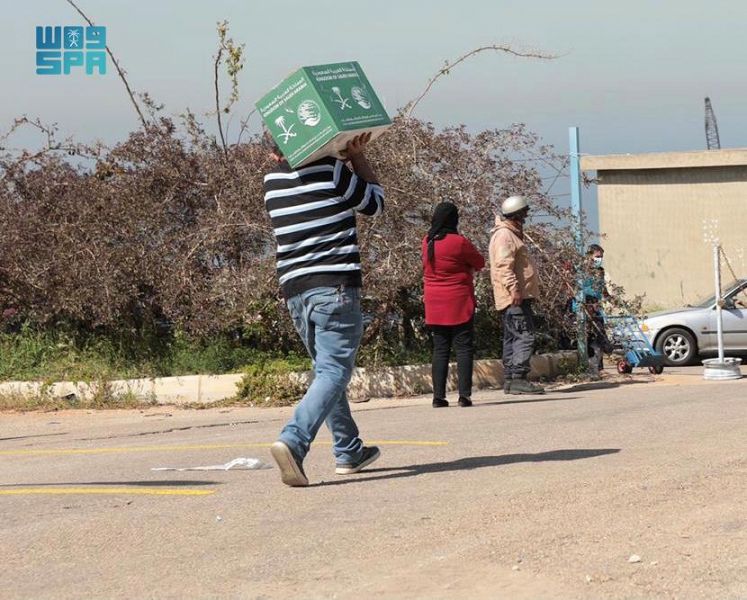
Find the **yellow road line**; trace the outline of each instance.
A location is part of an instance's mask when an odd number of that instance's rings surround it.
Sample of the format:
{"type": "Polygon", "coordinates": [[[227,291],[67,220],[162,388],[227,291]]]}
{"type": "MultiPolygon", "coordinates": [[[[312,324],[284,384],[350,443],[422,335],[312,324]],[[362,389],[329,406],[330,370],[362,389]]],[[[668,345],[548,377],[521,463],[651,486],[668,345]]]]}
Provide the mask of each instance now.
{"type": "Polygon", "coordinates": [[[0,456],[12,456],[27,455],[31,456],[50,455],[104,454],[111,453],[121,453],[167,451],[208,450],[217,449],[242,448],[253,448],[268,447],[272,444],[266,443],[244,443],[242,444],[215,444],[193,445],[155,446],[109,447],[78,448],[58,449],[37,449],[15,450],[6,450],[0,451],[0,456]]]}
{"type": "MultiPolygon", "coordinates": [[[[260,443],[216,444],[157,446],[109,447],[79,448],[0,450],[0,456],[34,456],[67,455],[106,454],[121,453],[146,452],[159,452],[248,448],[269,448],[272,443],[264,442],[260,443]]],[[[367,443],[380,445],[399,446],[446,446],[449,442],[441,441],[394,440],[374,440],[367,443]]],[[[330,446],[332,442],[320,441],[318,445],[330,446]]]]}
{"type": "Polygon", "coordinates": [[[152,487],[144,487],[98,488],[94,487],[88,488],[76,488],[26,487],[28,488],[0,489],[0,496],[5,495],[44,495],[79,494],[93,495],[97,494],[112,495],[157,495],[180,496],[200,496],[213,494],[215,490],[177,489],[167,489],[152,487]]]}
{"type": "MultiPolygon", "coordinates": [[[[405,440],[366,440],[366,444],[379,445],[406,446],[445,446],[450,443],[446,441],[427,441],[405,440]]],[[[329,445],[331,446],[331,442],[319,442],[320,444],[329,445]]]]}

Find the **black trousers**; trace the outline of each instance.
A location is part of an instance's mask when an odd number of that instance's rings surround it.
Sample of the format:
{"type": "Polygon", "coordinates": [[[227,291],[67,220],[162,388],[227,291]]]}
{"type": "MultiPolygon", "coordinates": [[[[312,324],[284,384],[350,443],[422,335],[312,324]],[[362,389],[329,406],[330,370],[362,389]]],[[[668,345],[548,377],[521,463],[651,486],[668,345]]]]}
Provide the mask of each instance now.
{"type": "Polygon", "coordinates": [[[588,356],[595,359],[600,369],[603,367],[603,353],[612,353],[613,347],[606,333],[604,319],[600,310],[592,308],[587,308],[587,348],[588,356]]]}
{"type": "Polygon", "coordinates": [[[530,300],[524,300],[520,306],[510,306],[503,312],[503,355],[504,375],[505,379],[526,379],[530,370],[530,360],[533,353],[535,341],[535,326],[532,308],[530,300]]]}
{"type": "Polygon", "coordinates": [[[438,325],[431,325],[433,344],[432,373],[433,393],[435,399],[446,399],[446,383],[448,375],[450,353],[453,346],[455,350],[457,360],[458,388],[460,397],[471,398],[474,351],[474,325],[472,319],[466,323],[452,326],[438,325]]]}

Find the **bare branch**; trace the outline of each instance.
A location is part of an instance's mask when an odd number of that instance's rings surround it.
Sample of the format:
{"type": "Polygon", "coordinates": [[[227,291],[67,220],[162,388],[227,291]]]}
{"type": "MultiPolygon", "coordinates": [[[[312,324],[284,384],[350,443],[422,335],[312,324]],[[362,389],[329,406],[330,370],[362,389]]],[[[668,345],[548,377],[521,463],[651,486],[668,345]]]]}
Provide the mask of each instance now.
{"type": "Polygon", "coordinates": [[[450,70],[464,61],[484,51],[498,51],[524,58],[534,58],[544,60],[553,60],[558,56],[539,52],[525,52],[516,50],[508,45],[491,45],[477,48],[461,56],[452,62],[447,61],[444,65],[428,82],[423,92],[414,100],[407,104],[403,112],[405,116],[409,118],[412,114],[415,108],[428,93],[438,79],[445,75],[449,74],[450,70]]]}
{"type": "Polygon", "coordinates": [[[551,183],[548,185],[544,191],[544,194],[549,194],[549,193],[557,182],[559,178],[565,174],[564,171],[565,167],[568,163],[569,159],[566,157],[561,166],[557,171],[557,172],[551,183]]]}
{"type": "Polygon", "coordinates": [[[241,120],[241,127],[237,139],[237,144],[239,144],[244,133],[248,128],[248,122],[251,117],[257,112],[256,108],[251,111],[248,114],[245,118],[241,120]]]}
{"type": "MultiPolygon", "coordinates": [[[[106,50],[112,61],[117,71],[120,78],[124,84],[131,101],[137,113],[143,127],[147,127],[147,124],[126,78],[124,73],[108,45],[106,45],[106,50]]],[[[71,0],[66,0],[89,24],[90,26],[94,26],[94,22],[71,0]]]]}
{"type": "Polygon", "coordinates": [[[223,150],[226,157],[228,150],[223,131],[221,115],[221,111],[218,78],[218,71],[223,52],[223,47],[220,47],[214,61],[214,85],[216,109],[217,122],[223,150]]]}

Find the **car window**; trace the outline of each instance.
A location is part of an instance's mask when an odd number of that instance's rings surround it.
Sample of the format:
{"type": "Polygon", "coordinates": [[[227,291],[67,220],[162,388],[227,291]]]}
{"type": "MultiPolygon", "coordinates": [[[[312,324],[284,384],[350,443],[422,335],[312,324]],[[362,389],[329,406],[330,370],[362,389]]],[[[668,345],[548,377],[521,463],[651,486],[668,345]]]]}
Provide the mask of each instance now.
{"type": "Polygon", "coordinates": [[[734,305],[738,308],[747,308],[747,286],[745,286],[735,294],[732,297],[734,305]]]}
{"type": "MultiPolygon", "coordinates": [[[[707,308],[712,307],[715,303],[715,294],[702,299],[688,306],[696,308],[707,308]]],[[[722,287],[722,296],[728,294],[729,290],[732,290],[739,285],[741,280],[735,280],[722,287]]],[[[742,283],[743,287],[740,293],[744,293],[747,291],[747,287],[742,283]]],[[[739,300],[747,303],[747,299],[740,296],[739,300]]],[[[734,293],[732,293],[730,297],[735,298],[734,293]]]]}

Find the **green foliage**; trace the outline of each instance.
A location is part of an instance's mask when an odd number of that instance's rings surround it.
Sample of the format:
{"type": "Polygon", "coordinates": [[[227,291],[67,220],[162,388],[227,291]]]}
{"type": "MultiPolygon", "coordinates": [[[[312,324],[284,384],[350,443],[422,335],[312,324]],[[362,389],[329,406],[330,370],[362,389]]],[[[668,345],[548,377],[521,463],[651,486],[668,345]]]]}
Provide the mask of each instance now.
{"type": "Polygon", "coordinates": [[[558,368],[557,379],[563,381],[570,383],[574,383],[584,381],[588,381],[589,377],[587,371],[587,365],[580,364],[576,358],[561,358],[558,363],[558,368]]]}
{"type": "Polygon", "coordinates": [[[192,339],[181,333],[163,336],[151,335],[124,335],[107,332],[88,334],[73,331],[72,326],[61,326],[54,331],[40,330],[25,326],[17,333],[0,335],[0,380],[50,380],[94,381],[102,377],[114,379],[142,377],[158,377],[191,374],[217,374],[240,371],[245,365],[266,357],[266,353],[257,350],[241,340],[237,341],[225,335],[206,339],[192,339]]]}
{"type": "Polygon", "coordinates": [[[431,362],[431,346],[428,340],[424,340],[422,345],[415,348],[407,348],[400,344],[394,343],[382,335],[376,338],[369,344],[362,346],[359,351],[357,359],[357,366],[369,368],[415,364],[424,364],[431,362]]]}
{"type": "Polygon", "coordinates": [[[253,406],[286,406],[291,405],[301,398],[306,389],[306,385],[291,375],[296,372],[309,370],[311,366],[310,359],[291,354],[283,358],[267,358],[259,360],[251,364],[244,369],[244,375],[238,386],[238,391],[234,400],[243,403],[253,406]]]}
{"type": "Polygon", "coordinates": [[[228,102],[222,110],[226,114],[230,113],[232,105],[239,100],[238,79],[238,74],[243,68],[245,60],[245,44],[236,44],[232,38],[228,37],[228,21],[226,20],[217,23],[217,30],[219,41],[219,51],[216,58],[219,63],[223,59],[226,65],[226,69],[231,85],[231,94],[228,102]],[[222,58],[225,51],[226,57],[222,58]]]}

